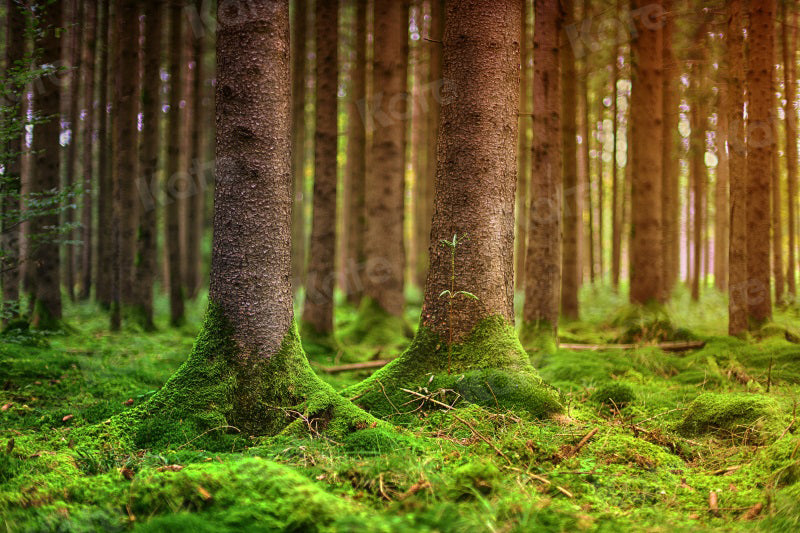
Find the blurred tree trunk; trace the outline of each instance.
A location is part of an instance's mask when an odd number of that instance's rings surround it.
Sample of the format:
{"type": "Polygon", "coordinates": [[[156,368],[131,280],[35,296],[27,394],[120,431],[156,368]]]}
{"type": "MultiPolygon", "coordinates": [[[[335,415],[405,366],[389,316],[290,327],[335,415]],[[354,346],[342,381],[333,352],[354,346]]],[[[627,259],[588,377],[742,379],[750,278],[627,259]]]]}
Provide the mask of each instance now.
{"type": "MultiPolygon", "coordinates": [[[[3,242],[2,265],[2,316],[4,321],[15,318],[19,315],[20,261],[20,225],[15,223],[20,216],[21,168],[23,153],[23,135],[18,135],[11,139],[5,148],[10,156],[3,161],[7,166],[3,174],[2,225],[3,242]]],[[[25,17],[22,6],[19,6],[15,0],[7,0],[6,5],[6,46],[5,50],[6,68],[14,66],[18,61],[22,61],[26,54],[25,17]]],[[[20,92],[15,118],[22,123],[25,119],[24,102],[27,92],[25,87],[14,87],[14,90],[20,92]]]]}
{"type": "MultiPolygon", "coordinates": [[[[147,3],[145,10],[145,26],[143,56],[142,105],[142,140],[139,153],[141,178],[148,191],[157,191],[160,147],[161,143],[159,123],[161,115],[161,57],[163,46],[163,19],[165,15],[163,0],[154,0],[147,3]]],[[[153,317],[153,289],[156,276],[157,262],[157,224],[158,202],[156,198],[148,195],[149,204],[143,203],[139,219],[137,247],[137,262],[135,292],[135,304],[137,319],[145,330],[154,330],[153,317]]],[[[141,189],[138,194],[142,197],[141,189]]]]}
{"type": "Polygon", "coordinates": [[[109,60],[113,25],[111,21],[111,0],[99,0],[99,19],[100,39],[98,44],[100,54],[98,66],[99,71],[98,82],[98,137],[97,180],[98,185],[97,210],[97,223],[98,231],[97,242],[96,299],[105,307],[111,306],[111,279],[113,256],[113,242],[111,230],[111,223],[113,196],[113,186],[110,168],[113,146],[111,142],[111,115],[108,111],[110,91],[109,84],[110,64],[109,60]]]}
{"type": "Polygon", "coordinates": [[[730,220],[730,209],[728,197],[729,185],[729,164],[726,146],[728,137],[729,89],[724,76],[727,76],[724,57],[719,72],[718,84],[719,90],[717,98],[717,123],[715,139],[717,159],[715,193],[714,250],[714,270],[715,288],[722,292],[727,291],[730,220]]]}
{"type": "MultiPolygon", "coordinates": [[[[85,2],[78,0],[72,0],[69,4],[69,18],[67,22],[69,42],[63,62],[69,67],[69,80],[62,103],[64,107],[63,118],[68,123],[69,133],[69,142],[66,147],[65,168],[65,184],[67,189],[74,189],[81,171],[81,163],[78,150],[81,109],[81,98],[82,90],[81,75],[83,58],[82,49],[82,42],[86,39],[83,15],[85,2]]],[[[64,284],[69,299],[74,301],[76,276],[75,267],[75,245],[69,242],[63,246],[63,268],[64,284]]],[[[70,208],[65,210],[63,214],[64,223],[69,227],[75,224],[75,210],[70,208]]],[[[65,235],[67,241],[74,241],[77,236],[77,231],[69,228],[65,235]]]]}
{"type": "Polygon", "coordinates": [[[786,8],[789,2],[782,2],[783,15],[782,36],[782,55],[784,67],[784,87],[786,87],[785,102],[786,118],[785,127],[787,171],[787,204],[788,224],[787,228],[789,247],[787,262],[787,285],[790,303],[795,303],[797,294],[796,278],[797,274],[796,240],[797,234],[797,167],[798,163],[797,138],[797,111],[795,107],[797,80],[796,74],[797,70],[796,57],[798,25],[798,9],[795,5],[792,25],[788,22],[789,13],[786,8]]]}
{"type": "Polygon", "coordinates": [[[518,165],[517,190],[515,214],[516,227],[515,256],[515,290],[520,291],[525,289],[526,266],[525,256],[527,248],[529,191],[531,167],[530,137],[529,133],[531,121],[531,114],[528,110],[528,103],[530,96],[530,53],[531,48],[528,35],[529,31],[529,1],[523,0],[523,12],[521,29],[520,52],[520,61],[521,65],[518,146],[517,151],[518,165]]]}
{"type": "MultiPolygon", "coordinates": [[[[624,196],[624,174],[622,186],[620,183],[618,157],[619,125],[619,109],[618,105],[619,93],[618,89],[620,45],[615,42],[613,49],[612,78],[612,136],[613,134],[611,203],[612,243],[611,256],[611,280],[613,289],[618,290],[620,277],[621,263],[622,223],[623,214],[621,206],[622,200],[620,196],[624,196]]],[[[621,15],[621,6],[622,0],[616,0],[615,17],[618,20],[621,15]]]]}
{"type": "Polygon", "coordinates": [[[604,222],[605,218],[604,205],[605,201],[604,180],[604,163],[603,159],[604,147],[604,128],[603,130],[605,110],[603,90],[605,86],[601,85],[596,97],[596,117],[595,121],[596,125],[596,167],[597,199],[596,206],[597,218],[596,239],[596,255],[597,275],[602,284],[604,277],[604,222]]]}
{"type": "Polygon", "coordinates": [[[771,111],[774,105],[773,92],[774,46],[774,0],[751,4],[747,32],[749,53],[746,72],[748,125],[747,146],[747,247],[748,315],[751,328],[757,328],[769,320],[772,314],[770,282],[770,188],[772,161],[772,152],[775,148],[770,125],[771,111]]]}
{"type": "Polygon", "coordinates": [[[180,189],[181,151],[182,115],[180,107],[180,101],[183,94],[184,75],[182,62],[183,38],[183,0],[169,0],[168,33],[169,109],[167,119],[167,158],[165,166],[164,185],[165,192],[164,237],[165,258],[167,263],[166,282],[169,288],[170,312],[170,323],[174,326],[180,326],[184,320],[184,297],[182,275],[180,237],[180,189]]]}
{"type": "Polygon", "coordinates": [[[690,57],[690,123],[691,127],[689,155],[689,164],[690,180],[693,186],[693,273],[691,285],[691,298],[694,302],[699,300],[701,282],[705,276],[702,264],[706,215],[706,192],[708,180],[708,174],[705,162],[707,122],[706,83],[708,57],[706,52],[707,44],[707,25],[703,21],[695,31],[690,57]]]}
{"type": "Polygon", "coordinates": [[[373,106],[371,113],[374,123],[371,148],[371,164],[366,191],[365,294],[390,316],[402,316],[404,305],[404,275],[405,255],[403,234],[404,210],[405,128],[407,107],[405,95],[407,82],[408,32],[408,3],[404,0],[375,0],[374,15],[375,31],[374,35],[373,106]]]}
{"type": "Polygon", "coordinates": [[[355,24],[355,61],[351,78],[351,93],[349,102],[347,167],[348,181],[347,234],[347,256],[345,260],[347,299],[352,304],[358,304],[363,294],[363,286],[361,277],[364,261],[365,215],[366,159],[367,148],[366,127],[367,115],[366,111],[367,97],[366,91],[367,43],[367,22],[368,0],[355,0],[356,9],[355,24]]]}
{"type": "Polygon", "coordinates": [[[663,97],[662,28],[646,27],[653,22],[647,19],[648,14],[656,16],[664,14],[660,0],[652,3],[647,0],[631,0],[631,10],[639,10],[637,25],[638,31],[632,41],[632,54],[631,137],[629,145],[632,154],[631,237],[631,282],[630,299],[632,303],[643,304],[653,301],[663,302],[664,296],[662,275],[663,269],[662,245],[661,195],[663,135],[663,97]]]}
{"type": "Polygon", "coordinates": [[[776,94],[777,90],[777,82],[776,89],[772,93],[773,106],[770,112],[771,119],[770,123],[773,147],[771,151],[772,162],[771,175],[771,200],[772,252],[772,263],[775,304],[782,305],[784,301],[785,280],[783,266],[783,239],[781,210],[783,206],[781,198],[781,182],[780,161],[778,151],[778,145],[779,133],[777,119],[777,112],[780,105],[776,94]]]}
{"type": "MultiPolygon", "coordinates": [[[[53,229],[59,226],[59,214],[56,208],[55,213],[36,217],[30,221],[29,250],[33,276],[35,297],[31,322],[34,327],[46,330],[58,328],[62,317],[62,307],[60,282],[61,262],[59,254],[58,236],[53,229]]],[[[60,188],[60,139],[61,127],[59,122],[61,87],[55,78],[48,78],[33,91],[33,111],[48,120],[33,126],[33,150],[31,192],[43,196],[60,188]]],[[[41,9],[39,21],[40,31],[34,44],[41,52],[40,65],[57,65],[62,57],[63,37],[63,5],[59,2],[47,2],[37,6],[41,9]]]]}
{"type": "MultiPolygon", "coordinates": [[[[679,274],[680,240],[679,164],[679,159],[676,152],[679,117],[679,99],[677,93],[678,72],[679,68],[673,49],[673,35],[675,31],[675,16],[671,14],[664,19],[663,46],[663,120],[662,183],[662,214],[663,224],[662,231],[663,279],[665,296],[669,295],[674,287],[679,274]]],[[[664,9],[669,13],[674,9],[674,0],[665,0],[664,9]]]]}
{"type": "MultiPolygon", "coordinates": [[[[577,154],[578,150],[576,139],[577,131],[578,95],[576,64],[573,48],[564,41],[561,43],[562,51],[560,55],[561,65],[562,103],[561,101],[562,131],[561,141],[563,170],[563,232],[561,294],[561,315],[569,319],[578,319],[578,290],[581,276],[579,227],[582,223],[581,194],[578,172],[577,154]]],[[[564,26],[569,26],[575,22],[573,0],[564,0],[563,7],[565,15],[564,26]]]]}
{"type": "Polygon", "coordinates": [[[82,47],[83,61],[83,69],[81,73],[83,81],[84,103],[85,114],[81,131],[82,143],[82,172],[83,190],[81,208],[81,221],[80,236],[81,243],[78,256],[78,284],[80,288],[78,296],[82,301],[89,298],[91,290],[93,256],[92,252],[93,230],[93,180],[94,176],[93,157],[95,126],[95,62],[98,33],[98,0],[86,0],[85,5],[85,18],[84,26],[85,38],[82,47]]]}
{"type": "Polygon", "coordinates": [[[292,166],[293,188],[292,227],[292,285],[295,292],[303,285],[306,261],[305,195],[305,176],[304,169],[306,150],[306,115],[305,111],[306,97],[306,75],[308,0],[296,0],[294,4],[292,27],[291,53],[292,57],[292,166]]]}
{"type": "Polygon", "coordinates": [[[335,278],[337,167],[337,147],[338,37],[338,2],[317,2],[315,14],[316,26],[316,86],[314,168],[313,211],[303,320],[316,334],[327,335],[333,333],[333,303],[335,278]]]}
{"type": "Polygon", "coordinates": [[[114,155],[113,180],[114,197],[112,219],[114,240],[114,270],[112,274],[112,329],[119,329],[122,308],[128,308],[134,304],[134,267],[138,221],[138,194],[136,188],[138,173],[138,134],[139,70],[138,65],[139,31],[137,1],[132,0],[117,0],[115,23],[114,70],[115,74],[114,87],[113,149],[114,155]]]}
{"type": "Polygon", "coordinates": [[[532,114],[533,131],[531,153],[531,199],[528,214],[528,233],[525,290],[523,317],[524,326],[555,335],[558,327],[561,281],[562,241],[562,134],[561,129],[562,97],[560,69],[560,55],[562,49],[559,45],[564,14],[559,0],[543,0],[534,3],[532,114]]]}
{"type": "Polygon", "coordinates": [[[729,149],[728,163],[730,184],[730,232],[728,293],[729,297],[729,335],[740,335],[747,331],[747,296],[748,292],[747,273],[747,178],[746,170],[747,155],[744,132],[744,91],[745,87],[742,0],[731,0],[728,5],[729,16],[726,43],[727,47],[726,52],[728,68],[728,89],[729,101],[727,122],[729,131],[728,143],[729,149]]]}
{"type": "MultiPolygon", "coordinates": [[[[582,284],[584,263],[587,268],[590,283],[594,284],[596,275],[595,238],[595,218],[594,214],[595,202],[593,195],[591,175],[590,142],[590,103],[588,91],[588,79],[590,75],[590,70],[587,49],[580,62],[580,68],[578,73],[577,90],[578,133],[581,139],[581,143],[579,147],[578,172],[578,190],[585,196],[577,201],[582,204],[581,200],[585,200],[585,206],[581,205],[576,212],[579,235],[578,240],[578,250],[586,250],[585,258],[579,251],[579,276],[578,288],[582,284]],[[581,230],[585,227],[586,233],[586,241],[582,239],[581,230]],[[584,227],[584,212],[589,216],[584,227]]],[[[589,4],[588,0],[583,0],[581,15],[583,19],[591,18],[591,12],[588,8],[589,4]]]]}

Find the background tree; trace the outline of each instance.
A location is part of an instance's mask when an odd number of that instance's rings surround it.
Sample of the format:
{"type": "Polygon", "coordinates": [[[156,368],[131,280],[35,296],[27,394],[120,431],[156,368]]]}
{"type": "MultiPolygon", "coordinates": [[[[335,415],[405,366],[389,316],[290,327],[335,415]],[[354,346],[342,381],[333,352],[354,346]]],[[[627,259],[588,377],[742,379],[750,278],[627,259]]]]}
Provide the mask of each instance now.
{"type": "Polygon", "coordinates": [[[111,22],[111,0],[99,0],[99,14],[100,26],[98,45],[99,52],[98,71],[98,144],[97,167],[97,226],[105,231],[98,231],[97,240],[96,299],[105,307],[111,306],[111,279],[113,255],[112,235],[110,230],[113,205],[113,185],[110,169],[110,165],[113,147],[111,141],[111,115],[108,111],[109,97],[109,57],[113,24],[111,22]]]}
{"type": "Polygon", "coordinates": [[[675,32],[675,16],[673,12],[674,0],[664,0],[664,9],[666,13],[663,22],[664,26],[662,47],[663,61],[663,139],[662,162],[662,240],[663,270],[662,277],[666,295],[670,294],[677,280],[679,272],[680,246],[679,169],[679,159],[677,155],[677,133],[679,126],[677,84],[680,68],[673,50],[673,36],[675,32]]]}
{"type": "Polygon", "coordinates": [[[796,70],[798,9],[795,5],[793,22],[789,23],[789,2],[781,2],[783,19],[782,30],[782,57],[784,68],[785,105],[786,115],[785,127],[787,180],[788,250],[786,275],[789,298],[792,303],[796,302],[797,290],[796,284],[797,270],[796,241],[797,231],[797,176],[798,154],[796,141],[797,135],[797,114],[795,106],[797,81],[796,70]]]}
{"type": "Polygon", "coordinates": [[[292,285],[297,289],[303,284],[306,262],[306,237],[304,203],[305,186],[306,118],[306,75],[308,0],[297,0],[294,4],[292,19],[292,162],[293,187],[292,232],[292,285]]]}
{"type": "Polygon", "coordinates": [[[94,204],[93,199],[95,170],[94,165],[94,138],[96,133],[95,120],[95,66],[97,42],[99,33],[98,18],[98,0],[85,1],[84,38],[82,45],[83,62],[82,81],[85,114],[81,131],[82,143],[82,176],[83,192],[81,206],[81,218],[79,258],[78,265],[79,299],[84,300],[88,299],[91,293],[94,256],[92,245],[95,233],[93,229],[94,219],[94,204]]]}

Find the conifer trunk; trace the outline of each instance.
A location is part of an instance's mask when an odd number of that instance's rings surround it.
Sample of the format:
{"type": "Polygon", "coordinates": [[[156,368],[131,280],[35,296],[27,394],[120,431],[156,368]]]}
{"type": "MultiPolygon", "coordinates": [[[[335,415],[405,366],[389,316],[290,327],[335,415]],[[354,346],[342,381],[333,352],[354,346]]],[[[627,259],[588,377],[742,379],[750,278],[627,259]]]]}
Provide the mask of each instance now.
{"type": "Polygon", "coordinates": [[[530,141],[528,133],[530,129],[531,119],[531,114],[528,110],[530,68],[529,67],[531,46],[528,41],[529,18],[528,1],[523,1],[523,13],[521,30],[520,58],[521,66],[518,144],[517,152],[518,162],[517,193],[516,197],[515,220],[516,225],[515,238],[515,291],[524,290],[526,273],[525,266],[525,258],[527,250],[528,209],[528,202],[531,166],[530,159],[530,141]]]}
{"type": "Polygon", "coordinates": [[[663,102],[662,29],[657,17],[663,15],[663,9],[659,0],[652,4],[649,0],[631,0],[631,10],[639,10],[636,22],[637,32],[632,41],[632,55],[631,138],[629,142],[632,168],[631,221],[632,226],[630,255],[631,269],[630,276],[631,280],[630,299],[632,303],[643,304],[653,301],[662,302],[664,298],[662,274],[663,270],[662,243],[661,198],[663,127],[663,102]]]}
{"type": "MultiPolygon", "coordinates": [[[[669,295],[674,287],[679,273],[680,243],[679,170],[679,159],[676,155],[676,134],[679,122],[677,90],[678,66],[673,50],[673,36],[675,28],[675,17],[671,14],[664,19],[663,52],[664,73],[663,104],[662,197],[662,213],[663,225],[662,230],[663,278],[665,294],[669,295]]],[[[675,5],[673,0],[665,0],[664,8],[669,14],[675,5]]]]}
{"type": "MultiPolygon", "coordinates": [[[[46,330],[58,328],[62,315],[60,263],[58,236],[52,230],[59,225],[59,214],[57,213],[38,216],[31,220],[29,226],[29,249],[34,285],[34,304],[31,322],[34,327],[46,330]]],[[[33,91],[33,111],[42,117],[48,117],[44,123],[34,124],[32,153],[32,177],[31,192],[44,196],[60,187],[60,139],[61,127],[59,122],[61,89],[54,73],[45,79],[40,87],[33,91]]],[[[62,56],[63,36],[63,5],[59,2],[46,2],[38,6],[41,10],[39,35],[35,42],[41,52],[40,65],[57,65],[62,56]]]]}
{"type": "Polygon", "coordinates": [[[558,327],[561,281],[562,231],[562,204],[561,99],[560,52],[559,42],[563,20],[563,13],[559,0],[535,1],[533,57],[534,72],[532,97],[533,127],[531,181],[531,201],[528,215],[529,229],[527,248],[525,295],[523,314],[524,327],[531,327],[555,334],[558,327]]]}
{"type": "Polygon", "coordinates": [[[111,0],[99,0],[100,39],[98,44],[100,53],[98,65],[99,72],[98,81],[99,90],[98,99],[98,147],[97,170],[98,197],[97,202],[97,229],[107,228],[107,231],[98,231],[97,241],[96,298],[104,307],[111,306],[111,278],[113,254],[113,242],[110,229],[113,198],[113,185],[111,177],[110,166],[112,145],[111,140],[111,115],[108,111],[109,93],[109,58],[112,30],[113,26],[110,21],[111,0]]]}
{"type": "Polygon", "coordinates": [[[303,283],[306,261],[306,234],[304,205],[305,185],[306,125],[306,74],[308,0],[295,0],[292,22],[292,141],[292,166],[293,188],[292,229],[292,282],[295,292],[303,283]]]}
{"type": "Polygon", "coordinates": [[[772,314],[770,280],[770,186],[773,161],[772,151],[776,149],[770,125],[770,111],[774,104],[773,89],[774,41],[774,0],[753,3],[750,8],[748,30],[749,53],[746,73],[748,104],[747,165],[747,247],[748,315],[751,328],[757,328],[770,319],[772,314]]]}
{"type": "MultiPolygon", "coordinates": [[[[784,304],[784,296],[785,282],[783,266],[783,237],[781,212],[783,207],[782,203],[780,161],[778,153],[778,143],[779,135],[777,120],[771,120],[772,136],[772,142],[774,147],[771,151],[772,162],[771,175],[771,201],[772,251],[772,266],[775,304],[780,305],[784,304]]],[[[779,102],[774,90],[772,95],[773,108],[770,114],[771,118],[777,117],[779,102]]],[[[788,112],[788,107],[784,110],[788,112]]]]}
{"type": "Polygon", "coordinates": [[[706,196],[708,174],[705,162],[707,120],[706,89],[707,64],[708,59],[706,51],[707,41],[706,35],[707,27],[704,21],[695,31],[691,59],[690,76],[691,96],[690,123],[691,127],[689,157],[690,180],[693,186],[693,270],[693,275],[691,279],[691,300],[699,301],[701,281],[705,278],[702,259],[705,255],[703,250],[707,207],[706,196]]]}
{"type": "Polygon", "coordinates": [[[727,291],[728,267],[730,211],[728,195],[729,187],[729,165],[726,144],[728,138],[729,90],[724,79],[720,79],[718,98],[716,136],[715,134],[716,152],[718,161],[716,169],[715,198],[714,243],[714,270],[715,288],[721,292],[727,291]]]}
{"type": "Polygon", "coordinates": [[[88,0],[85,4],[85,41],[82,46],[83,62],[83,70],[81,74],[83,79],[85,115],[81,131],[82,135],[82,172],[83,190],[81,208],[81,241],[79,258],[78,283],[80,288],[78,298],[84,300],[90,297],[94,256],[92,252],[93,230],[93,212],[94,168],[93,164],[95,125],[95,63],[98,33],[98,0],[88,0]]]}
{"type": "MultiPolygon", "coordinates": [[[[85,28],[83,18],[84,2],[77,0],[72,0],[69,7],[69,19],[68,24],[69,46],[64,61],[70,67],[69,80],[65,97],[62,102],[66,107],[65,118],[68,122],[69,134],[69,142],[66,148],[65,167],[65,185],[69,188],[75,188],[81,171],[81,161],[78,150],[81,109],[81,93],[83,89],[81,81],[81,75],[83,58],[82,49],[82,43],[87,37],[84,33],[85,28]]],[[[74,301],[76,276],[75,267],[75,246],[71,243],[64,245],[63,266],[64,285],[69,299],[74,301]]],[[[75,225],[75,209],[66,209],[63,214],[64,223],[68,226],[75,225]]],[[[66,235],[71,242],[77,236],[75,230],[70,230],[66,235]]]]}
{"type": "MultiPolygon", "coordinates": [[[[612,79],[612,110],[613,114],[612,121],[613,135],[611,201],[611,217],[612,231],[611,254],[611,278],[612,286],[616,291],[619,287],[621,265],[622,219],[621,197],[624,193],[624,186],[620,184],[618,157],[619,126],[619,110],[618,103],[619,93],[618,89],[620,45],[615,43],[613,50],[612,79]]],[[[622,0],[617,0],[615,8],[615,16],[619,20],[622,0]]]]}
{"type": "Polygon", "coordinates": [[[338,2],[317,2],[315,14],[316,26],[316,86],[313,208],[305,302],[303,320],[316,334],[329,335],[333,332],[333,295],[335,280],[337,167],[337,119],[338,63],[337,55],[338,39],[338,2]]]}
{"type": "Polygon", "coordinates": [[[787,286],[790,303],[795,303],[797,295],[797,258],[796,254],[797,238],[797,178],[798,155],[796,139],[797,135],[797,112],[795,106],[796,96],[797,68],[796,61],[798,12],[796,5],[792,24],[788,20],[787,2],[782,2],[783,15],[782,36],[782,55],[784,67],[784,85],[787,89],[785,96],[786,121],[785,125],[787,180],[787,207],[788,223],[787,228],[789,248],[787,259],[787,286]]]}

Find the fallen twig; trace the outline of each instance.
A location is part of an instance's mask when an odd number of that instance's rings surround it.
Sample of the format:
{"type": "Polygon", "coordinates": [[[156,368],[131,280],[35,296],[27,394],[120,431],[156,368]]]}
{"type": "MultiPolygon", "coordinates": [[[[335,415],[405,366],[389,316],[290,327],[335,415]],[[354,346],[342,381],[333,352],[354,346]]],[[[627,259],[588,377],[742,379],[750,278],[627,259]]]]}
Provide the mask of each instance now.
{"type": "Polygon", "coordinates": [[[664,351],[677,352],[701,348],[705,346],[705,341],[677,341],[673,342],[665,342],[654,344],[588,344],[566,343],[559,343],[559,348],[577,351],[591,351],[614,350],[629,350],[647,347],[655,347],[664,351]]]}
{"type": "Polygon", "coordinates": [[[335,373],[358,370],[373,369],[382,367],[389,363],[392,360],[377,360],[373,361],[370,361],[326,367],[320,367],[323,372],[330,373],[335,373]]]}

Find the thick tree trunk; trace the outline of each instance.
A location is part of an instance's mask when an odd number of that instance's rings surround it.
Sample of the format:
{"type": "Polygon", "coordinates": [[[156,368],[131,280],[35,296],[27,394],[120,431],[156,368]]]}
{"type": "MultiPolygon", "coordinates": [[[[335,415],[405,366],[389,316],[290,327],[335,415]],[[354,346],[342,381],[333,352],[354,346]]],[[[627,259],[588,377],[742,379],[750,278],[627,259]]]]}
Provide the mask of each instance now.
{"type": "Polygon", "coordinates": [[[728,269],[730,210],[728,198],[729,184],[729,165],[726,145],[728,137],[729,91],[726,81],[720,75],[719,84],[717,115],[717,123],[715,139],[717,160],[715,191],[714,251],[714,270],[715,288],[722,292],[727,291],[728,269]]]}
{"type": "Polygon", "coordinates": [[[114,271],[112,275],[112,329],[118,328],[121,309],[134,306],[134,270],[138,209],[136,182],[138,175],[138,132],[139,70],[138,65],[139,31],[137,2],[130,0],[118,0],[115,21],[115,33],[114,62],[115,82],[113,143],[114,161],[114,210],[112,214],[112,224],[115,242],[114,271]]]}
{"type": "Polygon", "coordinates": [[[773,94],[774,36],[774,0],[754,3],[750,8],[748,30],[749,54],[746,75],[748,102],[747,106],[748,120],[747,151],[747,248],[748,316],[751,328],[757,328],[770,319],[772,314],[770,280],[770,187],[773,151],[775,147],[770,124],[770,111],[774,104],[773,94]]]}
{"type": "Polygon", "coordinates": [[[644,0],[632,0],[631,8],[639,13],[636,22],[638,32],[632,42],[632,64],[631,129],[632,137],[629,143],[632,157],[631,238],[631,280],[630,301],[637,304],[664,300],[663,279],[661,200],[663,122],[663,104],[662,27],[658,18],[664,14],[660,1],[654,3],[644,0]]]}
{"type": "Polygon", "coordinates": [[[347,300],[354,305],[359,303],[363,294],[362,270],[365,260],[364,252],[365,220],[366,155],[367,151],[366,124],[366,110],[367,22],[368,0],[356,0],[355,35],[355,62],[351,74],[351,90],[348,112],[348,134],[347,169],[348,176],[347,233],[347,255],[345,259],[346,283],[347,300]]]}
{"type": "Polygon", "coordinates": [[[796,245],[797,229],[796,225],[797,207],[798,154],[796,141],[797,137],[797,111],[795,107],[796,90],[791,89],[797,87],[796,64],[798,10],[795,6],[793,23],[789,24],[787,8],[788,2],[783,2],[782,49],[782,55],[784,67],[784,87],[786,87],[785,101],[786,117],[785,128],[787,172],[787,206],[788,224],[787,229],[789,247],[787,261],[787,286],[790,302],[795,304],[797,295],[797,268],[796,245]]]}
{"type": "Polygon", "coordinates": [[[518,145],[517,151],[518,165],[517,189],[515,213],[516,230],[515,235],[515,291],[524,291],[526,274],[525,267],[526,263],[528,223],[529,187],[531,167],[530,158],[530,138],[529,133],[531,121],[531,114],[528,109],[530,79],[530,46],[528,38],[529,21],[528,2],[523,0],[523,13],[521,31],[520,58],[521,66],[518,145]]]}
{"type": "Polygon", "coordinates": [[[744,91],[745,87],[742,6],[742,0],[731,0],[728,5],[729,15],[727,34],[728,92],[730,99],[727,119],[729,131],[729,157],[728,162],[730,185],[730,232],[728,293],[729,297],[729,335],[740,335],[747,331],[747,305],[748,285],[747,262],[747,196],[746,151],[744,131],[744,91]]]}
{"type": "Polygon", "coordinates": [[[303,321],[312,329],[309,333],[329,336],[333,331],[333,295],[335,280],[337,165],[337,112],[338,66],[337,52],[338,40],[338,2],[316,2],[316,77],[317,81],[315,115],[315,125],[313,213],[309,253],[309,260],[303,321]]]}
{"type": "Polygon", "coordinates": [[[169,0],[168,61],[170,87],[169,96],[169,110],[167,120],[167,156],[164,179],[165,191],[165,221],[164,226],[165,234],[164,245],[167,266],[166,273],[167,277],[166,282],[169,288],[170,312],[170,322],[174,327],[184,322],[184,296],[182,274],[180,239],[180,210],[179,197],[182,191],[180,168],[181,148],[181,116],[180,102],[183,91],[184,75],[181,61],[183,44],[183,0],[169,0]]]}
{"type": "Polygon", "coordinates": [[[443,42],[443,74],[448,83],[443,96],[430,261],[419,330],[412,344],[405,353],[364,382],[343,393],[373,411],[391,413],[391,396],[400,401],[404,396],[400,389],[422,382],[431,387],[452,386],[477,403],[500,405],[515,394],[525,397],[525,406],[538,417],[561,409],[555,396],[541,385],[513,329],[513,284],[514,214],[519,85],[519,50],[522,0],[460,0],[447,3],[446,27],[443,42]],[[458,291],[469,291],[473,297],[458,291]]]}
{"type": "Polygon", "coordinates": [[[163,46],[163,19],[165,15],[163,0],[155,0],[147,3],[145,11],[145,27],[143,57],[142,104],[142,139],[139,155],[140,179],[136,182],[140,185],[139,198],[144,192],[148,202],[142,202],[138,229],[135,295],[135,315],[141,326],[147,330],[153,329],[153,288],[156,276],[157,234],[157,222],[158,202],[148,192],[157,190],[160,146],[161,86],[161,57],[163,46]]]}
{"type": "Polygon", "coordinates": [[[83,190],[81,208],[81,244],[79,249],[78,268],[79,299],[84,300],[90,298],[93,263],[92,243],[93,239],[93,191],[94,187],[93,182],[94,175],[93,158],[95,128],[95,62],[98,32],[98,0],[90,0],[85,3],[85,15],[84,30],[86,38],[82,46],[83,62],[83,69],[81,73],[83,81],[85,114],[81,131],[82,141],[82,170],[83,190]]]}
{"type": "Polygon", "coordinates": [[[401,317],[404,306],[404,273],[405,257],[403,233],[404,203],[405,144],[407,65],[408,37],[407,33],[408,5],[406,1],[390,0],[375,0],[375,24],[373,81],[374,93],[372,114],[374,125],[371,149],[373,166],[369,174],[366,192],[365,295],[389,316],[401,317]]]}
{"type": "MultiPolygon", "coordinates": [[[[3,247],[0,268],[2,272],[2,316],[4,320],[13,319],[19,316],[20,278],[20,242],[21,234],[18,222],[21,218],[21,209],[20,197],[22,186],[21,177],[23,150],[23,135],[18,135],[10,140],[5,148],[8,154],[4,159],[5,168],[3,173],[2,224],[3,247]]],[[[6,68],[10,68],[23,59],[26,53],[25,38],[25,18],[23,10],[14,0],[8,0],[6,4],[6,46],[5,50],[6,68]]],[[[23,100],[27,92],[24,86],[20,87],[12,87],[19,99],[15,104],[16,120],[23,125],[25,120],[23,100]]]]}
{"type": "MultiPolygon", "coordinates": [[[[562,101],[561,105],[562,127],[561,145],[562,153],[563,206],[562,217],[563,236],[562,253],[561,303],[561,315],[569,319],[578,319],[578,291],[581,279],[579,227],[583,221],[581,206],[581,193],[578,173],[577,146],[577,125],[578,101],[574,50],[562,36],[560,60],[561,66],[562,101]]],[[[575,23],[573,0],[564,0],[563,5],[565,15],[564,26],[575,23]]]]}
{"type": "Polygon", "coordinates": [[[98,98],[98,147],[97,174],[98,178],[97,219],[98,235],[97,240],[96,299],[105,307],[111,306],[111,279],[113,255],[113,242],[110,230],[113,198],[113,185],[111,177],[110,166],[112,145],[111,140],[111,114],[107,111],[109,100],[109,59],[112,30],[113,26],[110,22],[111,0],[99,0],[100,40],[98,44],[100,53],[98,67],[99,71],[98,82],[99,91],[98,98]]]}
{"type": "Polygon", "coordinates": [[[559,42],[563,19],[563,13],[559,0],[534,2],[533,66],[534,70],[532,98],[533,126],[531,185],[531,197],[526,267],[525,300],[523,312],[523,328],[548,331],[555,335],[558,327],[561,281],[562,231],[562,205],[561,100],[560,51],[559,42]]]}
{"type": "MultiPolygon", "coordinates": [[[[57,211],[53,214],[38,216],[29,222],[29,252],[32,265],[35,297],[31,322],[33,326],[45,330],[58,328],[62,317],[60,282],[61,263],[59,253],[58,235],[52,230],[59,225],[59,215],[57,211]]],[[[30,192],[43,195],[60,188],[60,137],[61,129],[59,121],[61,88],[53,73],[33,93],[33,111],[42,117],[47,117],[47,121],[34,125],[33,137],[32,184],[30,192]]],[[[40,6],[40,32],[36,41],[36,47],[41,50],[40,65],[57,65],[62,56],[63,36],[62,32],[63,22],[62,4],[48,2],[40,6]]]]}
{"type": "Polygon", "coordinates": [[[293,188],[292,231],[292,282],[295,292],[303,285],[306,262],[306,237],[304,200],[305,188],[306,118],[305,108],[306,100],[306,75],[308,0],[296,0],[292,20],[292,139],[292,166],[293,188]]]}
{"type": "MultiPolygon", "coordinates": [[[[675,17],[671,14],[664,19],[663,44],[663,135],[662,168],[662,242],[663,268],[662,277],[664,285],[665,297],[670,294],[676,283],[679,271],[680,244],[679,159],[676,155],[676,134],[679,122],[677,90],[678,71],[679,67],[673,51],[673,36],[675,28],[675,17]]],[[[674,0],[664,0],[664,11],[671,12],[674,6],[674,0]]]]}

